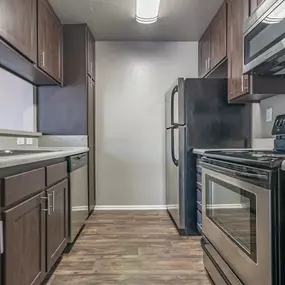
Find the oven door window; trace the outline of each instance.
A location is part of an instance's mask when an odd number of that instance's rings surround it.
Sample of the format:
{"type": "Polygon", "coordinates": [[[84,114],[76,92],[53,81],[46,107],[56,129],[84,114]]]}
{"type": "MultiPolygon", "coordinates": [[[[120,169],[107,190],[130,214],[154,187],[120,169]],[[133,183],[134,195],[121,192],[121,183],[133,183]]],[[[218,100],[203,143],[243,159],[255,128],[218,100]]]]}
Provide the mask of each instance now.
{"type": "Polygon", "coordinates": [[[252,193],[244,189],[239,188],[210,176],[206,174],[206,213],[207,217],[227,235],[235,243],[255,262],[257,262],[256,233],[256,196],[252,193]]]}
{"type": "Polygon", "coordinates": [[[285,38],[285,2],[281,4],[257,25],[249,34],[245,36],[244,41],[244,60],[245,64],[247,64],[262,54],[267,50],[272,47],[285,38]]]}

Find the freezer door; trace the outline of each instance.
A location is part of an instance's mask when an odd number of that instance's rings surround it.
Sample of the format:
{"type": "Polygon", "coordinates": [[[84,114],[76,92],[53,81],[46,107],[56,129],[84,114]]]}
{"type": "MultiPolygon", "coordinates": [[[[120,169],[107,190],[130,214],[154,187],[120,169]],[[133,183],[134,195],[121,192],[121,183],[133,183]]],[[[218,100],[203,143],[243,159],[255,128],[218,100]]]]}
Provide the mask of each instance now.
{"type": "Polygon", "coordinates": [[[165,114],[166,121],[165,122],[166,128],[169,128],[173,126],[180,126],[185,125],[184,96],[184,79],[180,78],[174,84],[169,90],[166,94],[165,99],[165,105],[166,109],[165,114]]]}
{"type": "Polygon", "coordinates": [[[184,203],[185,201],[184,192],[183,166],[184,162],[183,153],[183,148],[181,148],[181,144],[184,144],[185,127],[175,127],[166,130],[166,200],[168,212],[169,212],[176,224],[179,229],[185,229],[185,207],[184,203]]]}

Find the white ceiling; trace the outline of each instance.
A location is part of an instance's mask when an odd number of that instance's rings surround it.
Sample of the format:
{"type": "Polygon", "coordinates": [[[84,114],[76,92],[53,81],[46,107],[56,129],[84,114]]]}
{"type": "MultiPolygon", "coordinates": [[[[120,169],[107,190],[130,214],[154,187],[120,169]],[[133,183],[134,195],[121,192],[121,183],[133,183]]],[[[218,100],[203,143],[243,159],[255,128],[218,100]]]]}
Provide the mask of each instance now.
{"type": "Polygon", "coordinates": [[[134,41],[139,40],[145,41],[149,40],[160,41],[195,41],[199,40],[202,34],[221,5],[224,0],[161,0],[161,3],[158,22],[150,25],[144,25],[140,24],[135,21],[135,0],[49,0],[58,16],[64,24],[79,23],[87,23],[91,30],[96,40],[108,41],[115,40],[121,41],[130,40],[134,41]]]}

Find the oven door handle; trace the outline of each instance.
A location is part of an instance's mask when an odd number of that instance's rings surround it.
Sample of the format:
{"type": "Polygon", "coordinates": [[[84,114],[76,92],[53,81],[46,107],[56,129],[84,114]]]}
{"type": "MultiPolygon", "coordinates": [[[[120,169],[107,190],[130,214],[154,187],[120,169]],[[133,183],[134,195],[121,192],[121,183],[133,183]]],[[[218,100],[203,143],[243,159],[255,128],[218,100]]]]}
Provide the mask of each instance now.
{"type": "Polygon", "coordinates": [[[202,162],[201,161],[201,166],[215,170],[216,169],[220,170],[226,173],[231,173],[237,176],[241,177],[250,178],[266,180],[268,179],[267,175],[258,174],[254,173],[242,172],[229,169],[215,165],[213,167],[213,165],[202,162]]]}
{"type": "Polygon", "coordinates": [[[236,175],[240,177],[250,178],[261,179],[268,179],[268,177],[266,175],[256,174],[244,172],[235,172],[236,175]]]}

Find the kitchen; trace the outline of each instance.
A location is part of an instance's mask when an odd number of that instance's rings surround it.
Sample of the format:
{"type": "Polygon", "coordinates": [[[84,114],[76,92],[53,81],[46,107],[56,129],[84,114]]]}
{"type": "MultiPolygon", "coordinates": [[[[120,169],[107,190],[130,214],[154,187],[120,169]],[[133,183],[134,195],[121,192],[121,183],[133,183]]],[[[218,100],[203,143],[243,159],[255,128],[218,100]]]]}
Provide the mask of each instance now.
{"type": "Polygon", "coordinates": [[[0,0],[0,160],[1,284],[13,285],[48,284],[212,284],[284,284],[282,256],[283,252],[282,197],[279,190],[282,186],[283,121],[285,93],[283,44],[284,0],[216,0],[210,1],[202,0],[136,0],[0,0]],[[231,228],[231,223],[243,226],[241,230],[231,228]],[[229,214],[234,220],[223,220],[229,214]]]}

